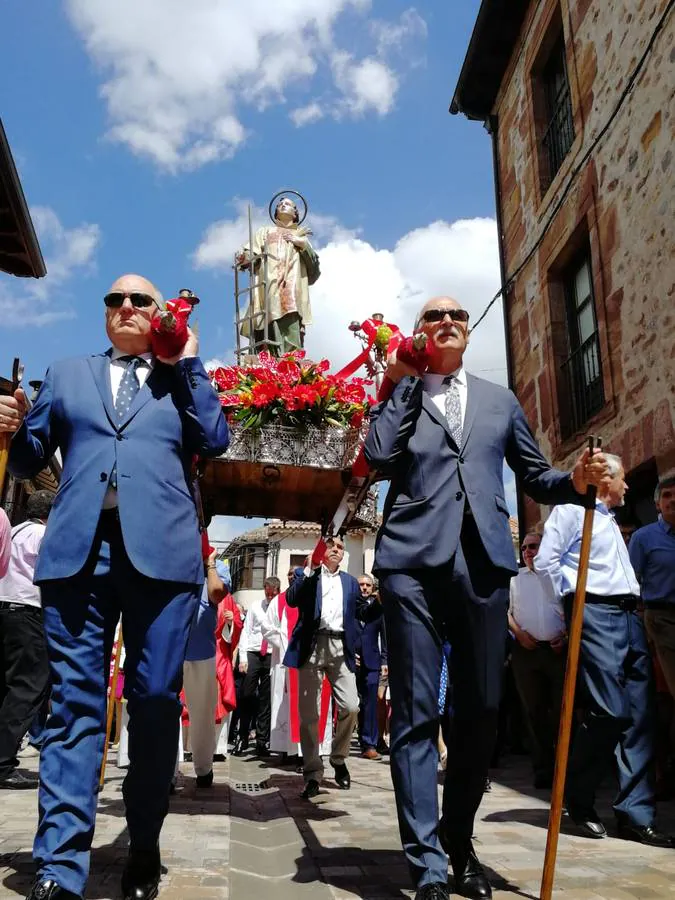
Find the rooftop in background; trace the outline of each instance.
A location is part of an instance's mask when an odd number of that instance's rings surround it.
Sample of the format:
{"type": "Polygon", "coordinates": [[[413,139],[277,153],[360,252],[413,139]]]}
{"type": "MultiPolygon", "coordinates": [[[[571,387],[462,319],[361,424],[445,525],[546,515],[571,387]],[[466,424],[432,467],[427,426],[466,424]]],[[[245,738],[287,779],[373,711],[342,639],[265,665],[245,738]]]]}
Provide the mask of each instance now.
{"type": "Polygon", "coordinates": [[[484,121],[492,111],[498,91],[516,43],[531,0],[482,0],[474,28],[450,107],[451,114],[463,113],[467,118],[484,121]]]}
{"type": "Polygon", "coordinates": [[[3,125],[0,119],[0,270],[14,276],[40,278],[45,276],[47,272],[42,254],[3,125]]]}

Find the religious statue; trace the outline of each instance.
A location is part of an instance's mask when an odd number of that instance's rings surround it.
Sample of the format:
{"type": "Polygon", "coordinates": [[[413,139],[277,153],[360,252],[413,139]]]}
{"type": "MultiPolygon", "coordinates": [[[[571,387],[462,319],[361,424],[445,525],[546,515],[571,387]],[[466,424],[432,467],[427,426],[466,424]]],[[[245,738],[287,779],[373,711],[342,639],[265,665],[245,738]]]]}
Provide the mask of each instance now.
{"type": "Polygon", "coordinates": [[[253,342],[258,350],[264,346],[275,356],[303,347],[305,328],[312,322],[309,288],[320,276],[319,259],[309,240],[310,230],[302,225],[307,211],[306,205],[301,220],[297,204],[283,192],[273,209],[274,197],[270,207],[270,214],[273,224],[259,228],[253,237],[252,248],[247,245],[235,256],[238,269],[250,269],[253,259],[251,299],[251,305],[242,318],[240,329],[242,335],[250,339],[251,323],[253,328],[253,342]],[[267,339],[265,335],[265,316],[267,320],[267,339]]]}

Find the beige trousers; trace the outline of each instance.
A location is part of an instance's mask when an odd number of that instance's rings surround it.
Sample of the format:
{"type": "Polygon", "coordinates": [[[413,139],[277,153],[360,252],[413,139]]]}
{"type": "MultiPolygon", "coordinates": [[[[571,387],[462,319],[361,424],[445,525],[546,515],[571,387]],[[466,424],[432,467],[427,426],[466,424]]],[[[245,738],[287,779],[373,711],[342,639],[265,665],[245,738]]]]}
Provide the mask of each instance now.
{"type": "Polygon", "coordinates": [[[207,775],[213,769],[213,757],[218,737],[215,716],[217,701],[216,659],[213,657],[209,659],[196,661],[185,661],[183,668],[184,688],[190,723],[189,730],[189,738],[195,775],[207,775]]]}
{"type": "Polygon", "coordinates": [[[330,762],[333,767],[342,765],[349,754],[352,735],[358,719],[359,703],[355,676],[346,665],[342,639],[318,634],[316,647],[309,659],[299,670],[299,705],[301,746],[304,763],[303,773],[305,781],[313,780],[320,782],[323,776],[324,768],[320,753],[320,743],[318,734],[321,688],[324,676],[328,678],[338,710],[337,724],[332,744],[330,762]]]}

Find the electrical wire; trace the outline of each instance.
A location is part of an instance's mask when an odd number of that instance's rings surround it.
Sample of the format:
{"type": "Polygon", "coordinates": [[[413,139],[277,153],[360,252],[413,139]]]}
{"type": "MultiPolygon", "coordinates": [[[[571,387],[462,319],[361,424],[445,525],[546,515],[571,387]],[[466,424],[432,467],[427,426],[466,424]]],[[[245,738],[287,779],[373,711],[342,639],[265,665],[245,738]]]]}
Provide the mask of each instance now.
{"type": "Polygon", "coordinates": [[[652,34],[640,59],[633,70],[615,107],[605,124],[589,146],[579,162],[575,166],[571,172],[565,186],[555,203],[538,237],[524,258],[487,305],[471,329],[471,334],[485,318],[490,310],[500,297],[505,296],[517,278],[529,263],[542,242],[550,226],[566,199],[571,189],[572,185],[594,151],[606,134],[616,118],[634,86],[640,73],[652,51],[656,41],[675,5],[675,0],[669,1],[652,34]]]}

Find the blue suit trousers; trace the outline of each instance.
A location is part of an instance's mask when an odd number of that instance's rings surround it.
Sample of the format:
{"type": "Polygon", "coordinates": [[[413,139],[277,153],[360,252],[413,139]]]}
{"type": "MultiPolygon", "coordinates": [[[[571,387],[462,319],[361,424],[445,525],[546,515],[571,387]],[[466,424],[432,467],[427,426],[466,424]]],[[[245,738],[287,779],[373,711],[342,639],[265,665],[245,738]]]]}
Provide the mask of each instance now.
{"type": "Polygon", "coordinates": [[[490,564],[473,521],[469,520],[463,526],[460,544],[453,559],[445,566],[403,571],[379,570],[378,574],[385,612],[391,698],[391,765],[401,837],[413,882],[417,887],[432,882],[446,882],[448,862],[438,840],[438,763],[439,699],[444,639],[451,644],[450,671],[454,706],[453,723],[448,742],[448,760],[443,796],[443,819],[447,835],[458,842],[471,838],[475,814],[480,803],[496,736],[507,635],[508,582],[511,574],[490,564]]]}
{"type": "MultiPolygon", "coordinates": [[[[638,826],[652,825],[655,814],[654,787],[654,735],[652,665],[642,620],[636,612],[628,612],[611,605],[587,603],[585,607],[580,655],[579,702],[585,711],[583,722],[576,734],[568,767],[566,791],[567,802],[574,815],[583,815],[593,810],[596,791],[615,759],[619,786],[613,809],[618,818],[638,826]]],[[[570,614],[570,602],[566,599],[566,613],[570,614]]]]}
{"type": "Polygon", "coordinates": [[[115,629],[121,613],[125,651],[125,695],[128,701],[130,767],[122,787],[131,847],[138,850],[155,850],[168,807],[170,786],[177,753],[183,663],[190,629],[201,586],[160,581],[143,576],[130,564],[114,514],[104,514],[97,530],[90,556],[83,570],[72,578],[42,582],[42,602],[52,681],[51,712],[46,724],[40,764],[39,822],[33,850],[40,877],[53,879],[63,888],[82,897],[88,875],[90,849],[94,831],[98,781],[103,752],[110,656],[115,629]]]}
{"type": "Polygon", "coordinates": [[[360,703],[358,729],[360,744],[363,751],[376,747],[379,741],[377,714],[377,697],[380,674],[380,670],[368,670],[362,663],[357,669],[356,677],[360,703]]]}

